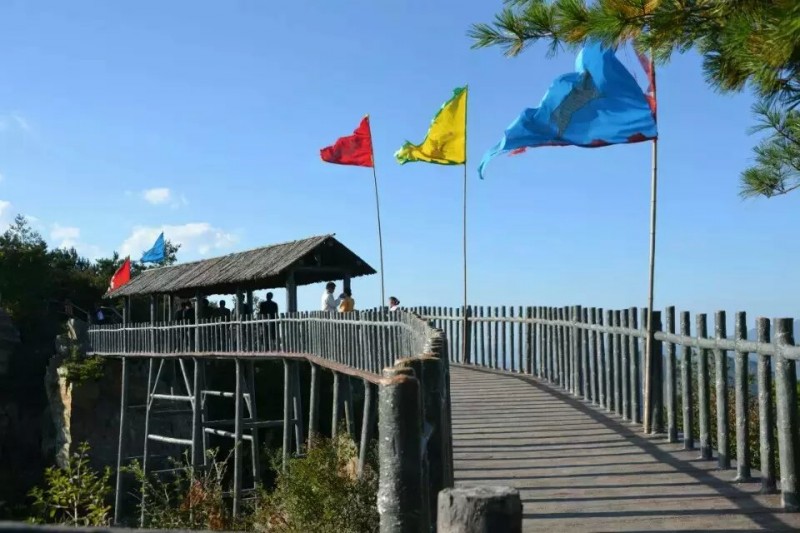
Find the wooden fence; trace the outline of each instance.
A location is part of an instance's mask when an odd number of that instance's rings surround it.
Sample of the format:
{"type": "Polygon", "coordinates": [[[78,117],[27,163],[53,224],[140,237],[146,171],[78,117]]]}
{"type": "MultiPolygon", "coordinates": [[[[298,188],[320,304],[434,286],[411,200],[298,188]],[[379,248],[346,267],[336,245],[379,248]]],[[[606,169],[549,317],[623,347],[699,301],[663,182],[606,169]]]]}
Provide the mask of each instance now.
{"type": "MultiPolygon", "coordinates": [[[[333,375],[332,426],[335,433],[342,406],[349,426],[353,413],[350,379],[360,379],[365,383],[359,454],[359,472],[363,471],[367,450],[372,439],[371,422],[377,414],[379,469],[378,502],[382,531],[429,531],[436,520],[436,500],[439,491],[453,485],[452,444],[449,398],[449,368],[446,336],[412,313],[377,310],[334,315],[318,312],[282,314],[273,319],[214,320],[93,326],[88,331],[89,354],[122,359],[122,384],[118,472],[126,455],[126,413],[128,409],[128,360],[149,360],[145,422],[143,466],[147,464],[149,441],[189,447],[193,468],[203,468],[207,433],[234,439],[233,511],[238,514],[243,494],[242,444],[259,450],[259,428],[282,427],[284,460],[293,448],[299,455],[305,446],[312,446],[319,429],[320,372],[329,370],[333,375]],[[254,365],[263,360],[284,361],[284,420],[259,420],[254,404],[254,365]],[[192,430],[191,438],[152,434],[148,428],[150,416],[157,411],[157,402],[182,401],[191,404],[192,430]],[[235,364],[235,391],[211,391],[206,386],[205,363],[211,360],[232,360],[235,364]],[[185,394],[157,392],[165,361],[178,361],[185,394]],[[235,407],[231,419],[209,421],[205,406],[205,396],[233,398],[235,407]],[[303,426],[299,364],[311,364],[307,427],[303,426]],[[378,394],[377,410],[373,400],[375,388],[378,394]]],[[[117,475],[116,523],[120,523],[123,488],[121,475],[117,475]]],[[[257,483],[259,469],[254,457],[252,482],[257,483]]]]}
{"type": "MultiPolygon", "coordinates": [[[[792,319],[756,319],[756,339],[748,339],[746,314],[736,312],[734,335],[728,335],[724,310],[715,313],[714,334],[710,336],[707,315],[695,314],[695,335],[691,335],[691,317],[689,312],[676,313],[673,306],[662,312],[653,311],[654,339],[653,352],[660,362],[651,369],[652,394],[650,404],[651,433],[664,433],[670,442],[682,441],[685,449],[699,448],[702,459],[713,459],[712,443],[716,446],[719,468],[728,469],[736,458],[736,481],[751,479],[752,456],[758,454],[762,488],[765,493],[781,492],[784,509],[800,510],[798,495],[800,479],[800,422],[798,415],[796,361],[800,356],[800,347],[794,346],[792,319]],[[758,360],[754,380],[749,371],[751,356],[758,360]],[[750,444],[756,434],[760,437],[756,446],[750,444]],[[728,371],[733,362],[733,377],[728,371]]],[[[450,342],[448,356],[451,362],[532,375],[556,385],[633,423],[643,422],[643,355],[646,336],[646,309],[609,310],[580,307],[495,307],[471,306],[465,309],[438,307],[411,308],[445,333],[450,342]]]]}

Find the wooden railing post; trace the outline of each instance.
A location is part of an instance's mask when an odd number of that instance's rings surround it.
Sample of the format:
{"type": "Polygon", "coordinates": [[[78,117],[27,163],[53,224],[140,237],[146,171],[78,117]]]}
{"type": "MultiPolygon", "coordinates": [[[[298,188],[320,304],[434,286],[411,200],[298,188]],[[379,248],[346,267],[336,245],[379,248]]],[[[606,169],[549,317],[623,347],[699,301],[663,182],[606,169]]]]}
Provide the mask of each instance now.
{"type": "MultiPolygon", "coordinates": [[[[737,351],[735,355],[735,376],[734,380],[735,400],[736,451],[737,471],[736,482],[748,482],[751,476],[750,467],[749,434],[748,413],[749,401],[748,378],[748,352],[737,351]]],[[[746,314],[738,311],[735,322],[735,340],[746,340],[747,334],[746,314]]]]}
{"type": "MultiPolygon", "coordinates": [[[[730,450],[728,434],[729,426],[728,407],[727,403],[728,395],[728,360],[727,351],[720,349],[715,349],[715,378],[716,400],[718,459],[718,466],[721,470],[730,468],[730,450]]],[[[715,317],[715,336],[717,340],[726,339],[726,312],[717,310],[715,317]]]]}
{"type": "Polygon", "coordinates": [[[462,350],[462,360],[464,364],[470,364],[473,362],[471,354],[472,338],[471,331],[470,318],[472,315],[472,310],[471,306],[465,306],[464,309],[462,338],[463,345],[462,350]]]}
{"type": "MultiPolygon", "coordinates": [[[[682,346],[681,373],[682,394],[683,436],[684,450],[692,450],[694,446],[693,423],[694,413],[692,379],[692,351],[691,346],[687,345],[682,346]]],[[[690,312],[681,312],[680,325],[681,335],[689,337],[690,333],[690,312]]]]}
{"type": "MultiPolygon", "coordinates": [[[[792,511],[800,511],[800,484],[800,423],[798,419],[797,394],[797,379],[794,361],[786,358],[779,352],[776,357],[775,372],[777,403],[777,427],[781,482],[781,498],[784,509],[792,511]]],[[[775,329],[775,342],[779,348],[794,345],[793,332],[793,320],[786,318],[774,319],[775,329]]]]}
{"type": "MultiPolygon", "coordinates": [[[[708,368],[708,350],[704,348],[698,348],[698,361],[697,365],[698,373],[698,416],[699,432],[700,458],[708,460],[712,459],[712,452],[710,431],[710,392],[708,368]]],[[[696,333],[697,337],[702,339],[707,337],[707,319],[706,314],[698,314],[696,317],[696,333]]]]}
{"type": "Polygon", "coordinates": [[[430,524],[424,521],[423,507],[428,503],[423,501],[422,493],[421,407],[419,381],[410,374],[414,371],[391,368],[384,371],[385,381],[380,385],[379,400],[379,475],[378,508],[380,519],[380,532],[385,533],[417,533],[429,530],[430,524]]]}
{"type": "MultiPolygon", "coordinates": [[[[777,492],[776,481],[774,435],[773,427],[774,423],[774,405],[772,393],[772,360],[770,356],[759,354],[758,359],[758,388],[759,422],[760,454],[761,461],[760,470],[762,474],[761,481],[761,494],[771,494],[777,492]]],[[[769,318],[757,318],[757,339],[759,343],[770,343],[770,323],[769,318]]]]}
{"type": "MultiPolygon", "coordinates": [[[[666,393],[667,415],[667,428],[668,442],[673,443],[678,441],[677,420],[677,387],[676,364],[676,344],[671,342],[667,344],[666,362],[666,393]]],[[[666,310],[666,316],[667,332],[671,334],[675,333],[676,322],[675,321],[675,306],[669,306],[666,310]]]]}
{"type": "MultiPolygon", "coordinates": [[[[652,340],[652,356],[650,360],[650,434],[664,433],[663,406],[663,361],[662,342],[654,338],[652,340]]],[[[651,311],[653,323],[649,330],[653,334],[662,331],[661,311],[651,311]]]]}

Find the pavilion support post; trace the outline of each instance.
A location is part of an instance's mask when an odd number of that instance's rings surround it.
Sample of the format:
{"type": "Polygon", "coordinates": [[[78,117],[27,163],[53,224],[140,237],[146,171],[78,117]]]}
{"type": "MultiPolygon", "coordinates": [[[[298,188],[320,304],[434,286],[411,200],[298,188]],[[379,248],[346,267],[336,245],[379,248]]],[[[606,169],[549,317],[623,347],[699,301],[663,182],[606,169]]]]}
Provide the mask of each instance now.
{"type": "Polygon", "coordinates": [[[237,287],[235,295],[236,295],[236,303],[234,312],[234,316],[236,320],[241,320],[243,313],[243,305],[244,301],[243,291],[237,287]]]}
{"type": "Polygon", "coordinates": [[[156,296],[151,294],[150,299],[150,328],[148,341],[150,352],[155,353],[156,351],[156,344],[155,329],[157,310],[156,296]]]}
{"type": "Polygon", "coordinates": [[[348,274],[344,274],[343,277],[343,290],[351,290],[351,276],[348,274]]]}
{"type": "Polygon", "coordinates": [[[174,296],[170,293],[167,297],[167,312],[165,317],[165,321],[172,322],[175,311],[174,306],[174,296]]]}
{"type": "Polygon", "coordinates": [[[257,313],[255,313],[254,304],[253,292],[252,290],[248,290],[247,292],[246,290],[246,302],[247,306],[246,308],[250,310],[250,315],[253,316],[257,313]]]}
{"type": "Polygon", "coordinates": [[[297,312],[297,286],[294,272],[290,272],[287,276],[286,287],[286,309],[288,313],[293,313],[297,312]]]}
{"type": "Polygon", "coordinates": [[[195,292],[194,313],[194,319],[195,323],[194,334],[194,351],[197,352],[201,351],[201,331],[199,326],[201,318],[201,304],[202,294],[198,291],[195,292]]]}

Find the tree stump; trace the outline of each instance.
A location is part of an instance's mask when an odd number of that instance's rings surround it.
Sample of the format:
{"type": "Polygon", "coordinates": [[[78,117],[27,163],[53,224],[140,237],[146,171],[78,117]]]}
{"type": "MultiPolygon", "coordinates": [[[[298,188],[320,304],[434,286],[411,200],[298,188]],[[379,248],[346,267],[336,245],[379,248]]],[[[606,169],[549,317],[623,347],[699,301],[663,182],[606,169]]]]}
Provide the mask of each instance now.
{"type": "Polygon", "coordinates": [[[522,505],[519,493],[515,488],[497,486],[481,486],[468,488],[462,487],[442,490],[438,497],[438,514],[437,533],[522,533],[522,505]]]}

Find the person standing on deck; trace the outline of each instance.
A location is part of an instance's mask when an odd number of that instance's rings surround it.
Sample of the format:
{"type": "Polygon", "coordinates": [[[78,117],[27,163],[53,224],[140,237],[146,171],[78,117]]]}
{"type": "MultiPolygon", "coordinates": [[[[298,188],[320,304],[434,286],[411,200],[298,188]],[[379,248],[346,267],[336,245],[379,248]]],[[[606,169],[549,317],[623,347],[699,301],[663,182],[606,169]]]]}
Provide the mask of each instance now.
{"type": "Polygon", "coordinates": [[[321,301],[321,311],[326,312],[332,313],[336,312],[338,307],[339,301],[334,298],[333,294],[336,288],[336,284],[332,282],[328,282],[326,285],[326,289],[322,296],[321,301]]]}
{"type": "Polygon", "coordinates": [[[400,300],[393,296],[389,298],[389,311],[395,311],[399,310],[400,300]]]}
{"type": "Polygon", "coordinates": [[[344,289],[344,291],[339,298],[340,302],[337,310],[341,313],[353,312],[354,308],[355,303],[350,289],[344,289]]]}
{"type": "Polygon", "coordinates": [[[230,320],[231,316],[231,311],[227,307],[225,300],[220,300],[218,306],[218,317],[225,321],[230,320]]]}
{"type": "MultiPolygon", "coordinates": [[[[273,292],[267,292],[266,297],[266,301],[261,302],[259,306],[259,311],[262,319],[273,320],[277,319],[279,310],[278,305],[273,299],[273,292]]],[[[268,324],[268,329],[267,327],[269,344],[270,348],[273,347],[277,337],[277,324],[273,322],[268,324]]]]}

